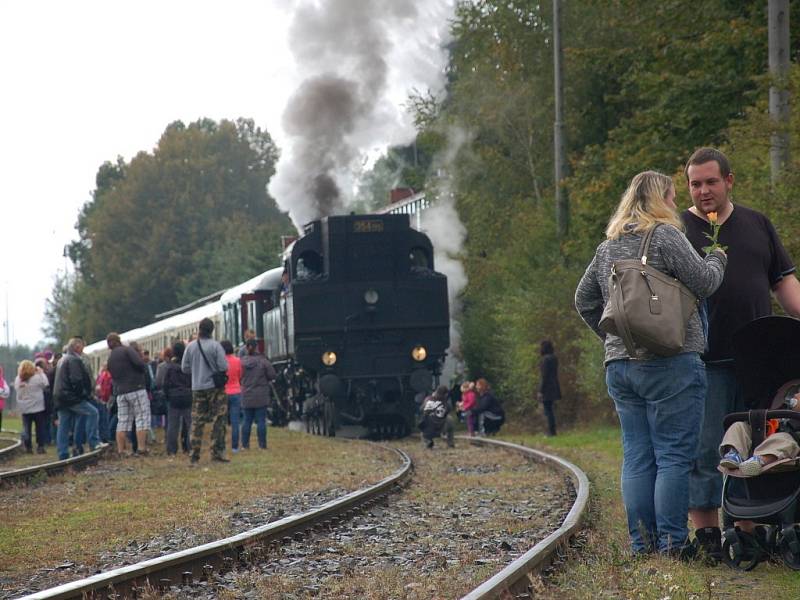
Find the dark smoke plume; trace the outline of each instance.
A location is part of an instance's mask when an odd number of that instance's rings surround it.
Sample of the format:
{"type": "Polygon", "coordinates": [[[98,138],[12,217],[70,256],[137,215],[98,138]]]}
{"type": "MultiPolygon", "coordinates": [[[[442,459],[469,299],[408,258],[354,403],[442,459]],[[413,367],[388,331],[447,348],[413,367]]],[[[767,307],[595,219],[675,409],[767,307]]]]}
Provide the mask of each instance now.
{"type": "Polygon", "coordinates": [[[316,2],[305,0],[295,10],[289,36],[298,71],[307,75],[289,100],[283,116],[283,125],[287,138],[269,188],[280,207],[288,212],[297,227],[320,217],[344,212],[351,197],[356,175],[367,151],[383,145],[408,141],[414,133],[400,107],[389,101],[387,96],[392,68],[408,80],[407,91],[413,87],[442,89],[445,57],[442,45],[442,33],[447,28],[447,17],[452,9],[450,0],[324,0],[316,2]]]}

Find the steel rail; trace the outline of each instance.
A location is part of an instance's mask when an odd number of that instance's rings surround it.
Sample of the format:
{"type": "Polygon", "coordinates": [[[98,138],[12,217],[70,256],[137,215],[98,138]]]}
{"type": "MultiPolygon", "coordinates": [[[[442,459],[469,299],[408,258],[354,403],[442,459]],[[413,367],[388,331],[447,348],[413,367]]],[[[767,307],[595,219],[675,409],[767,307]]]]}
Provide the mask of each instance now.
{"type": "MultiPolygon", "coordinates": [[[[4,462],[11,459],[18,454],[22,452],[23,444],[21,438],[16,438],[0,437],[0,441],[9,442],[9,445],[0,448],[0,462],[4,462]]],[[[9,434],[14,432],[3,430],[2,433],[9,434]]]]}
{"type": "MultiPolygon", "coordinates": [[[[0,472],[0,487],[24,483],[30,479],[41,474],[48,475],[59,473],[71,468],[78,470],[97,463],[101,457],[111,446],[108,444],[100,444],[95,450],[87,452],[78,456],[62,460],[39,464],[10,471],[0,472]]],[[[18,445],[20,449],[23,443],[20,441],[18,445]]]]}
{"type": "Polygon", "coordinates": [[[116,569],[22,597],[27,599],[98,598],[126,598],[135,596],[140,588],[164,589],[172,583],[188,582],[197,577],[207,577],[215,570],[231,570],[237,563],[244,564],[276,549],[279,544],[301,539],[310,528],[328,526],[354,514],[356,510],[373,504],[407,481],[411,475],[413,466],[409,455],[398,449],[390,449],[402,459],[402,466],[392,474],[374,485],[347,494],[308,511],[290,516],[227,538],[116,569]]]}
{"type": "Polygon", "coordinates": [[[589,492],[589,482],[585,473],[575,465],[557,456],[523,446],[502,441],[483,438],[458,437],[481,446],[494,446],[521,453],[539,462],[546,464],[567,475],[575,486],[576,498],[571,509],[559,528],[499,572],[464,596],[462,600],[482,600],[496,598],[509,594],[530,593],[530,574],[540,571],[548,565],[557,551],[567,545],[580,528],[588,506],[589,492]]]}

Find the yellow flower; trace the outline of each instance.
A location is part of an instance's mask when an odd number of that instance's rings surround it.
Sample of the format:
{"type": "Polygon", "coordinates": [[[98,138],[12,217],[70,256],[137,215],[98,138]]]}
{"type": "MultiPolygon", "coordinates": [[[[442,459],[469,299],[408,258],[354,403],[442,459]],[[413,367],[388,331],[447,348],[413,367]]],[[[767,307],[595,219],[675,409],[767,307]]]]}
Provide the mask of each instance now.
{"type": "Polygon", "coordinates": [[[717,213],[715,211],[707,213],[708,220],[712,223],[716,223],[717,221],[717,213]]]}

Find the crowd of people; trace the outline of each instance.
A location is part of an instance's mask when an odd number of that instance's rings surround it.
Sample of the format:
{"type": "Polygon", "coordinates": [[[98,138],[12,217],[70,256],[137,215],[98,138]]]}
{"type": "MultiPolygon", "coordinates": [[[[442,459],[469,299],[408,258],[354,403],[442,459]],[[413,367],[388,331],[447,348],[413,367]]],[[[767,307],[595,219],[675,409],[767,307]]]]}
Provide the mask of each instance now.
{"type": "MultiPolygon", "coordinates": [[[[607,227],[605,240],[599,245],[575,292],[575,305],[582,318],[604,343],[606,382],[621,425],[623,453],[622,494],[634,554],[660,553],[684,558],[705,557],[713,562],[721,558],[721,534],[718,511],[722,501],[720,458],[730,469],[742,464],[742,474],[755,473],[773,456],[764,456],[745,466],[749,452],[743,432],[733,432],[723,440],[724,415],[744,410],[743,394],[734,372],[734,333],[747,323],[771,313],[773,296],[789,315],[800,318],[800,284],[794,275],[796,269],[767,216],[732,201],[734,178],[727,156],[714,148],[701,148],[694,152],[685,165],[684,175],[693,206],[679,214],[676,208],[674,183],[670,177],[653,171],[642,172],[632,179],[607,227]],[[701,301],[686,323],[682,351],[668,357],[637,346],[631,350],[626,340],[599,327],[610,298],[609,279],[618,260],[636,259],[678,280],[701,301]],[[645,259],[641,259],[643,240],[648,233],[652,240],[645,259]],[[694,524],[695,536],[690,542],[687,522],[694,524]]],[[[785,443],[777,454],[797,449],[785,443]]],[[[742,522],[740,527],[752,530],[752,523],[742,522]]]]}
{"type": "MultiPolygon", "coordinates": [[[[36,452],[44,454],[48,445],[55,443],[59,461],[82,454],[86,446],[93,451],[102,443],[112,443],[121,457],[147,455],[157,438],[153,430],[162,428],[166,455],[175,458],[180,448],[194,466],[200,461],[205,425],[211,426],[210,456],[213,461],[230,462],[225,454],[228,426],[232,453],[249,448],[252,428],[255,423],[258,448],[267,449],[267,411],[275,369],[259,349],[254,332],[248,330],[238,356],[229,341],[218,342],[212,338],[214,323],[204,318],[198,325],[198,335],[189,341],[177,340],[154,360],[135,342],[123,344],[119,333],[109,333],[106,340],[109,350],[107,361],[94,378],[89,360],[83,353],[85,342],[80,336],[70,339],[62,355],[46,351],[20,363],[14,385],[23,425],[22,439],[27,452],[32,453],[35,432],[36,452]]],[[[0,373],[4,391],[0,398],[8,397],[8,386],[0,373]]]]}

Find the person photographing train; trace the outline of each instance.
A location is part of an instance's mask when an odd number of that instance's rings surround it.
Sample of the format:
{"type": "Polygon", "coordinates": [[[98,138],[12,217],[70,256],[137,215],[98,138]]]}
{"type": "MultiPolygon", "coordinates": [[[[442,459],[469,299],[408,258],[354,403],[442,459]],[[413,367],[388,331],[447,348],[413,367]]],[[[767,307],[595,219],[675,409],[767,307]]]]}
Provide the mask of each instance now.
{"type": "Polygon", "coordinates": [[[454,447],[454,426],[448,416],[451,411],[448,400],[449,390],[448,386],[440,386],[429,396],[425,400],[422,407],[422,420],[420,426],[422,433],[425,446],[431,450],[434,446],[434,440],[441,435],[443,430],[447,437],[447,443],[448,447],[454,447]]]}

